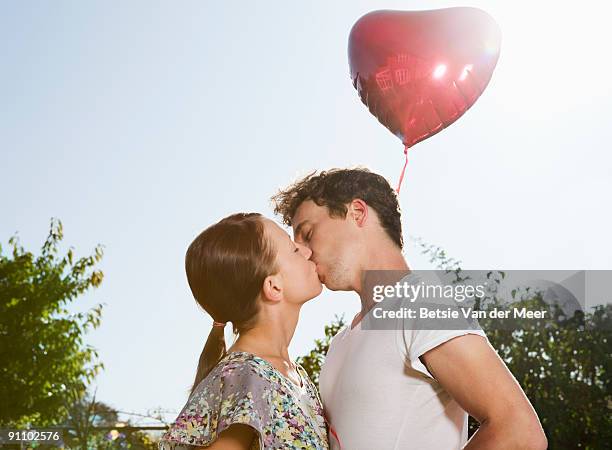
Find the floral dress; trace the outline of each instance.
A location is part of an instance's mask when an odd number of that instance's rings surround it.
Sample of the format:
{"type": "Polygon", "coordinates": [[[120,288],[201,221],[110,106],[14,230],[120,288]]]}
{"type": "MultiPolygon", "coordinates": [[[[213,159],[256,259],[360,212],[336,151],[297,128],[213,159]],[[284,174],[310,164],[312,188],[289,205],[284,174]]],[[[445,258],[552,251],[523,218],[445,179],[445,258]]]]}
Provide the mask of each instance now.
{"type": "Polygon", "coordinates": [[[213,443],[221,432],[233,424],[247,424],[257,432],[258,436],[250,449],[329,449],[323,411],[317,390],[302,367],[297,365],[298,371],[303,381],[303,387],[298,387],[284,376],[267,361],[252,354],[244,352],[232,352],[224,357],[197,387],[190,397],[174,423],[162,437],[159,444],[159,450],[186,450],[198,446],[207,446],[213,443]]]}

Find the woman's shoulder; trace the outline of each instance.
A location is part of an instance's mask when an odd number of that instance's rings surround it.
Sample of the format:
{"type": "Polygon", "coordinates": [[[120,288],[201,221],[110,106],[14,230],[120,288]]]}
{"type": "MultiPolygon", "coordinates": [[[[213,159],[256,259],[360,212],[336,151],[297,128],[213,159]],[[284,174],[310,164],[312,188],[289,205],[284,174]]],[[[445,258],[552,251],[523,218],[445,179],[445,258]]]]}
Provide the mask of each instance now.
{"type": "Polygon", "coordinates": [[[221,432],[233,424],[241,424],[248,425],[255,429],[260,435],[269,420],[262,398],[272,389],[264,364],[251,354],[239,352],[234,352],[225,356],[201,382],[192,393],[176,420],[161,440],[167,443],[166,449],[178,444],[197,445],[207,445],[216,439],[221,432]]]}
{"type": "Polygon", "coordinates": [[[253,354],[239,351],[229,353],[222,358],[212,370],[207,377],[205,377],[193,393],[198,391],[202,387],[219,384],[234,386],[241,383],[246,385],[257,384],[274,384],[279,382],[278,377],[274,370],[269,363],[253,354]]]}
{"type": "Polygon", "coordinates": [[[301,398],[289,384],[271,364],[262,358],[246,352],[231,352],[225,356],[196,388],[176,420],[161,440],[167,444],[164,450],[178,444],[199,445],[207,445],[214,441],[223,430],[234,424],[248,425],[258,432],[260,448],[304,448],[296,445],[304,439],[309,443],[305,448],[326,448],[325,424],[316,391],[302,366],[298,366],[310,392],[309,399],[302,399],[310,406],[304,409],[301,398]]]}

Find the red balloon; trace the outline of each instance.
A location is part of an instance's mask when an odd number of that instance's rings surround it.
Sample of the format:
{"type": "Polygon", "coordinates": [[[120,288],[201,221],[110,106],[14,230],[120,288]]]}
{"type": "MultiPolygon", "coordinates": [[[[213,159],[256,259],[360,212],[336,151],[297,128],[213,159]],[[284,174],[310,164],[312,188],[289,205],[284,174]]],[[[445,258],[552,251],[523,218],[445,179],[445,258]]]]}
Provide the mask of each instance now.
{"type": "Polygon", "coordinates": [[[350,72],[353,83],[362,101],[379,121],[401,140],[407,148],[433,135],[454,122],[470,108],[487,86],[499,57],[501,34],[496,22],[485,12],[476,8],[459,7],[436,10],[408,12],[384,10],[371,12],[360,18],[350,32],[348,50],[350,72]]]}

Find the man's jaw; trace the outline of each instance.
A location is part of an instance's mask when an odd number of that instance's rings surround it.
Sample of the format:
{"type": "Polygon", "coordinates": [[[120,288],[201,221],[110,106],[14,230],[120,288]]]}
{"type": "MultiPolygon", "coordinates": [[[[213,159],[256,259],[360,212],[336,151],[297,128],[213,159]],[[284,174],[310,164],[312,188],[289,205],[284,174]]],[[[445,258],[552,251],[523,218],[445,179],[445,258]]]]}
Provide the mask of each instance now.
{"type": "Polygon", "coordinates": [[[330,285],[326,283],[326,278],[325,274],[318,272],[317,273],[320,281],[328,290],[333,291],[337,291],[342,289],[338,289],[337,286],[330,286],[330,285]]]}

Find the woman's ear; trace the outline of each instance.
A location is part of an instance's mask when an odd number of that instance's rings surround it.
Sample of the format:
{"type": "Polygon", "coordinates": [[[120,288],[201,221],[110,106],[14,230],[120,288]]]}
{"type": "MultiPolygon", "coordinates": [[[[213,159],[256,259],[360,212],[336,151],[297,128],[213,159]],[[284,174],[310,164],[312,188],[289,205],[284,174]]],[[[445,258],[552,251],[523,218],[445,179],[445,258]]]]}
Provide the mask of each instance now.
{"type": "Polygon", "coordinates": [[[278,274],[267,276],[264,280],[262,289],[263,297],[263,301],[279,302],[282,298],[282,292],[283,294],[281,278],[278,274]]]}

